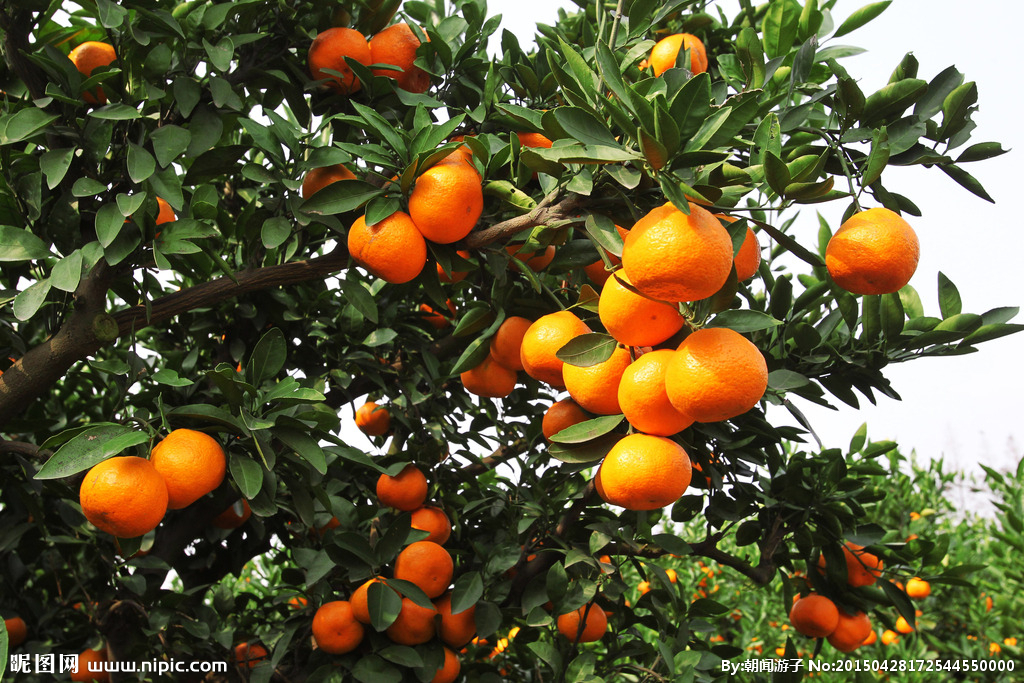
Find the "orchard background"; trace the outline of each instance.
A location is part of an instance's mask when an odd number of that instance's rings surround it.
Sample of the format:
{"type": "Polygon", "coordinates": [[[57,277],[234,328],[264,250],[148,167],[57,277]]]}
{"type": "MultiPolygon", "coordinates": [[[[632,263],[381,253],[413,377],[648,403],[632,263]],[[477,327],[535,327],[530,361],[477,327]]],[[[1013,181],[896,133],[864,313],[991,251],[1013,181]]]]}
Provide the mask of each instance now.
{"type": "MultiPolygon", "coordinates": [[[[814,215],[819,205],[838,206],[844,218],[874,206],[904,214],[928,250],[927,218],[890,178],[897,167],[961,188],[958,207],[989,198],[970,168],[1005,151],[996,142],[971,140],[979,94],[969,74],[905,56],[883,88],[861,92],[856,72],[843,66],[860,25],[886,21],[886,1],[833,17],[831,2],[777,0],[727,16],[709,2],[590,3],[541,30],[537,51],[525,52],[480,3],[98,2],[73,6],[24,0],[0,8],[4,60],[0,148],[1,388],[0,668],[11,654],[84,653],[113,661],[228,661],[232,671],[206,680],[361,680],[683,681],[723,679],[721,661],[764,656],[845,657],[825,640],[794,634],[787,617],[793,596],[814,591],[849,613],[868,613],[877,641],[851,655],[981,660],[1024,667],[1016,641],[1024,614],[1014,553],[1024,549],[1022,470],[984,473],[998,512],[982,518],[955,509],[945,494],[956,479],[940,462],[909,463],[891,441],[820,442],[793,398],[853,411],[864,401],[900,392],[886,377],[893,362],[961,354],[1017,330],[1011,300],[983,301],[980,316],[967,312],[954,283],[938,274],[938,307],[910,287],[863,297],[841,289],[825,267],[825,248],[838,226],[814,215]],[[653,346],[675,350],[692,330],[729,328],[752,342],[767,364],[767,388],[754,408],[718,421],[697,422],[670,437],[696,465],[688,488],[662,508],[632,511],[604,503],[592,480],[602,459],[635,428],[614,412],[544,438],[541,418],[563,392],[520,371],[508,393],[472,382],[505,321],[569,309],[593,331],[554,351],[572,367],[597,368],[619,350],[598,313],[599,280],[623,253],[621,233],[666,201],[690,214],[724,213],[735,250],[750,226],[761,241],[761,264],[750,280],[731,273],[710,297],[675,304],[683,329],[653,346]],[[91,468],[114,457],[143,456],[177,428],[206,432],[226,451],[226,476],[143,535],[119,539],[86,521],[83,481],[91,468]],[[372,226],[414,208],[428,177],[474,173],[456,201],[482,204],[465,235],[434,238],[408,282],[389,282],[360,268],[349,253],[359,222],[372,226]],[[412,529],[415,511],[377,486],[413,463],[427,476],[426,500],[452,523],[444,548],[454,560],[448,611],[471,618],[468,631],[428,619],[426,638],[408,638],[408,602],[429,610],[442,601],[402,575],[397,556],[428,533],[412,529]],[[405,22],[420,46],[403,72],[368,67],[394,61],[355,59],[311,75],[309,46],[334,26],[372,37],[405,22]],[[363,596],[367,622],[337,655],[313,620],[322,605],[345,601],[378,574],[363,596]],[[707,49],[706,73],[686,57],[656,77],[646,65],[656,41],[679,32],[695,35],[707,49]],[[341,427],[367,397],[385,407],[389,421],[366,449],[341,427]],[[579,609],[607,615],[608,628],[587,645],[558,618],[579,609]],[[112,45],[115,60],[84,75],[67,56],[88,40],[112,45]],[[842,544],[863,545],[874,559],[869,584],[853,587],[842,544]],[[339,164],[352,176],[313,191],[309,173],[339,164]],[[790,411],[792,427],[764,419],[768,404],[790,411]],[[497,58],[487,57],[487,38],[501,45],[497,58]],[[235,525],[227,511],[253,512],[235,525]]],[[[858,679],[933,680],[934,674],[864,673],[858,679]]],[[[1011,672],[959,672],[965,680],[1014,680],[1011,672]]],[[[115,511],[133,521],[153,510],[118,504],[115,511]]],[[[460,221],[444,212],[434,221],[443,232],[460,221]]],[[[407,263],[411,248],[383,260],[407,263]]]]}

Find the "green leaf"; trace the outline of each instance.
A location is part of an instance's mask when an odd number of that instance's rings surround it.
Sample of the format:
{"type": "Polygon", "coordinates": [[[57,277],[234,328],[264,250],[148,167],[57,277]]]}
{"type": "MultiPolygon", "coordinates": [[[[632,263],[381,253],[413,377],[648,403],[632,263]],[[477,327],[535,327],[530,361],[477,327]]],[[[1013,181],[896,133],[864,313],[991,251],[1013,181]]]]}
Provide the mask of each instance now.
{"type": "Polygon", "coordinates": [[[57,479],[67,477],[82,472],[130,447],[148,441],[148,435],[144,432],[133,430],[122,425],[112,424],[104,424],[89,428],[78,434],[59,448],[36,473],[34,479],[57,479]]]}
{"type": "Polygon", "coordinates": [[[401,683],[403,676],[400,670],[396,668],[376,654],[370,654],[360,658],[351,670],[351,675],[358,681],[362,683],[401,683]]]}
{"type": "Polygon", "coordinates": [[[605,124],[600,121],[590,112],[580,107],[566,107],[555,108],[552,113],[562,130],[577,141],[586,145],[594,145],[614,147],[619,145],[605,124]]]}
{"type": "Polygon", "coordinates": [[[308,433],[293,428],[278,426],[273,427],[273,436],[279,439],[313,467],[319,474],[327,474],[326,458],[323,450],[315,438],[308,433]]]}
{"type": "Polygon", "coordinates": [[[748,26],[743,29],[737,39],[736,44],[737,55],[746,78],[746,89],[759,89],[764,83],[766,71],[765,66],[765,57],[761,42],[755,30],[748,26]]]}
{"type": "Polygon", "coordinates": [[[553,435],[550,439],[553,443],[568,444],[579,444],[588,442],[612,432],[622,422],[624,415],[618,415],[602,416],[572,425],[553,435]]]}
{"type": "Polygon", "coordinates": [[[726,327],[741,333],[746,333],[768,329],[782,324],[782,322],[767,314],[752,310],[744,309],[730,309],[719,313],[709,322],[708,327],[726,327]]]}
{"type": "Polygon", "coordinates": [[[774,153],[769,151],[765,153],[764,165],[765,173],[765,177],[769,185],[778,195],[783,196],[791,180],[790,174],[787,165],[774,153]]]}
{"type": "MultiPolygon", "coordinates": [[[[582,464],[599,461],[604,458],[614,445],[622,438],[622,434],[609,434],[598,438],[587,441],[581,445],[569,445],[558,443],[552,443],[549,447],[548,452],[550,456],[562,462],[573,464],[582,464]]],[[[581,425],[575,425],[562,432],[564,432],[581,425]]],[[[621,421],[622,416],[614,416],[621,421]]]]}
{"type": "Polygon", "coordinates": [[[30,231],[7,225],[0,225],[0,262],[20,262],[46,258],[52,256],[46,243],[30,231]]]}
{"type": "Polygon", "coordinates": [[[82,197],[93,196],[105,191],[107,187],[101,183],[90,178],[81,177],[76,180],[72,188],[72,194],[76,197],[82,197]]]}
{"type": "Polygon", "coordinates": [[[190,386],[194,384],[192,380],[181,378],[176,371],[168,368],[163,368],[152,374],[152,379],[159,384],[178,387],[185,386],[190,386]]]}
{"type": "Polygon", "coordinates": [[[95,224],[96,236],[101,246],[105,249],[113,243],[121,231],[125,224],[124,216],[121,213],[117,204],[112,202],[103,205],[96,213],[95,224]]]}
{"type": "Polygon", "coordinates": [[[133,183],[140,184],[150,177],[156,171],[156,163],[153,157],[143,148],[130,142],[127,157],[127,167],[129,176],[133,183]]]}
{"type": "Polygon", "coordinates": [[[391,343],[398,337],[398,332],[390,328],[379,328],[374,330],[363,340],[362,345],[369,348],[373,348],[391,343]]]}
{"type": "Polygon", "coordinates": [[[274,249],[281,245],[291,236],[292,226],[289,220],[281,216],[276,216],[264,221],[261,230],[261,239],[265,248],[270,249],[274,249]]]}
{"type": "Polygon", "coordinates": [[[996,203],[987,192],[978,180],[972,175],[954,164],[939,164],[938,168],[960,185],[975,195],[992,203],[996,203]]]}
{"type": "Polygon", "coordinates": [[[96,6],[100,23],[105,28],[110,29],[119,28],[123,23],[125,19],[128,15],[128,11],[110,0],[96,0],[96,6]]]}
{"type": "Polygon", "coordinates": [[[878,123],[902,114],[906,109],[916,102],[926,93],[928,86],[927,82],[919,79],[905,79],[885,86],[868,97],[865,103],[861,119],[867,126],[873,126],[878,123]]]}
{"type": "Polygon", "coordinates": [[[402,598],[395,590],[380,581],[373,581],[367,588],[367,605],[372,625],[375,630],[382,632],[392,625],[401,611],[402,605],[402,598]]]}
{"type": "Polygon", "coordinates": [[[226,410],[217,406],[205,404],[190,404],[172,409],[167,415],[176,416],[208,422],[232,429],[239,434],[243,434],[247,432],[243,424],[234,416],[226,410]]]}
{"type": "Polygon", "coordinates": [[[253,384],[257,386],[265,380],[276,376],[284,366],[287,356],[287,347],[283,332],[277,326],[264,333],[254,349],[246,369],[248,380],[253,384]]]}
{"type": "Polygon", "coordinates": [[[783,56],[789,53],[797,36],[799,20],[803,9],[796,0],[777,0],[768,4],[768,9],[764,16],[762,28],[764,47],[764,51],[769,59],[783,56]]]}
{"type": "Polygon", "coordinates": [[[229,459],[229,468],[232,478],[244,496],[251,500],[259,493],[263,482],[263,469],[261,465],[251,458],[242,456],[232,453],[229,459]]]}
{"type": "Polygon", "coordinates": [[[39,309],[43,304],[51,288],[51,284],[48,278],[37,281],[16,295],[13,301],[13,312],[16,319],[23,321],[29,320],[39,309]]]}
{"type": "Polygon", "coordinates": [[[191,141],[191,135],[190,131],[176,125],[168,124],[158,128],[149,136],[157,162],[161,168],[166,167],[173,161],[186,151],[191,141]]]}
{"type": "Polygon", "coordinates": [[[929,83],[927,92],[915,105],[914,113],[918,119],[923,120],[930,119],[942,109],[943,103],[949,94],[963,83],[964,76],[954,66],[950,66],[934,77],[929,83]]]}
{"type": "Polygon", "coordinates": [[[962,304],[960,295],[955,285],[940,271],[938,274],[938,291],[940,311],[944,319],[960,314],[962,311],[962,304]]]}
{"type": "Polygon", "coordinates": [[[832,36],[835,38],[845,35],[870,22],[878,16],[890,5],[892,0],[886,0],[870,4],[860,8],[848,17],[840,26],[832,36]]]}
{"type": "Polygon", "coordinates": [[[18,143],[29,139],[40,133],[51,123],[59,118],[59,116],[48,114],[40,109],[29,107],[21,110],[12,115],[6,122],[6,126],[0,129],[0,145],[18,143]]]}
{"type": "Polygon", "coordinates": [[[561,670],[562,664],[562,657],[558,649],[550,642],[537,640],[527,644],[527,646],[536,657],[542,660],[550,666],[552,670],[557,671],[561,670]]]}
{"type": "Polygon", "coordinates": [[[361,279],[357,278],[352,280],[341,280],[340,285],[343,296],[362,316],[373,324],[377,324],[378,320],[378,310],[375,299],[368,289],[366,284],[361,279]]]}
{"type": "Polygon", "coordinates": [[[810,384],[810,380],[802,374],[792,371],[784,369],[778,369],[769,373],[768,378],[768,386],[772,389],[779,391],[788,391],[798,389],[806,386],[810,384]]]}
{"type": "Polygon", "coordinates": [[[90,117],[103,120],[131,120],[140,118],[141,115],[137,109],[126,104],[114,103],[93,110],[88,113],[90,117]]]}
{"type": "Polygon", "coordinates": [[[890,154],[890,149],[888,143],[888,134],[885,126],[875,131],[872,143],[871,151],[864,171],[861,180],[862,185],[869,186],[879,179],[888,162],[890,154]]]}
{"type": "Polygon", "coordinates": [[[377,651],[377,654],[389,661],[402,666],[410,668],[420,667],[424,665],[423,660],[419,653],[411,647],[399,645],[392,645],[377,651]]]}
{"type": "Polygon", "coordinates": [[[40,168],[46,178],[48,188],[52,190],[60,184],[70,166],[76,148],[67,148],[47,151],[40,156],[39,160],[40,168]]]}
{"type": "Polygon", "coordinates": [[[943,120],[936,135],[939,140],[947,140],[960,131],[969,123],[971,111],[978,99],[978,90],[975,82],[967,82],[954,89],[945,99],[942,106],[943,120]]]}
{"type": "Polygon", "coordinates": [[[74,292],[77,288],[81,278],[84,260],[81,250],[75,250],[66,257],[60,260],[54,267],[51,272],[50,277],[51,284],[56,288],[62,291],[70,292],[74,292]]]}
{"type": "Polygon", "coordinates": [[[361,180],[342,180],[331,183],[316,193],[302,204],[301,210],[307,214],[322,215],[333,215],[345,213],[356,210],[366,204],[370,199],[383,194],[383,190],[361,180]]]}
{"type": "Polygon", "coordinates": [[[999,156],[1008,152],[1009,150],[1003,149],[1000,143],[996,142],[983,142],[971,146],[964,150],[956,160],[956,164],[983,160],[999,156]]]}
{"type": "Polygon", "coordinates": [[[482,598],[484,590],[483,580],[480,573],[475,570],[461,575],[455,582],[451,599],[451,608],[452,614],[459,614],[472,607],[482,598]]]}
{"type": "Polygon", "coordinates": [[[604,333],[587,333],[575,337],[560,348],[556,353],[556,357],[566,363],[579,367],[590,367],[607,361],[612,355],[617,345],[616,339],[604,333]]]}
{"type": "Polygon", "coordinates": [[[881,296],[880,305],[880,313],[883,332],[887,338],[893,339],[899,336],[903,330],[905,322],[905,315],[900,297],[898,293],[889,293],[881,296]]]}

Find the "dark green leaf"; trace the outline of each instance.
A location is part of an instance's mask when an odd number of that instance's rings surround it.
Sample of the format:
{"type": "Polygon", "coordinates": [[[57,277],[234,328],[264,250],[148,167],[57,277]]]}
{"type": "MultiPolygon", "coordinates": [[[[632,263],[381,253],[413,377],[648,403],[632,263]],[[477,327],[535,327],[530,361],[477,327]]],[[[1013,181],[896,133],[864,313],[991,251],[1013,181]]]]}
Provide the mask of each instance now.
{"type": "Polygon", "coordinates": [[[110,246],[118,236],[125,224],[124,216],[121,213],[118,206],[113,201],[102,206],[96,213],[95,226],[97,240],[104,249],[110,246]]]}
{"type": "Polygon", "coordinates": [[[403,676],[401,670],[395,667],[376,654],[370,654],[360,658],[352,669],[351,674],[354,678],[362,683],[401,683],[403,676]]]}
{"type": "Polygon", "coordinates": [[[374,197],[382,194],[383,190],[363,181],[355,180],[342,180],[330,184],[323,188],[302,204],[302,211],[309,214],[320,215],[332,215],[350,212],[361,207],[374,197]]]}
{"type": "Polygon", "coordinates": [[[758,311],[743,309],[730,309],[719,313],[709,322],[708,327],[726,327],[741,333],[745,333],[769,329],[782,324],[782,322],[764,313],[758,311]]]}
{"type": "Polygon", "coordinates": [[[1002,155],[1009,151],[1002,148],[1001,144],[997,142],[983,142],[971,146],[962,152],[960,156],[956,159],[956,163],[964,163],[978,161],[987,159],[1002,155]]]}
{"type": "Polygon", "coordinates": [[[172,124],[168,124],[156,129],[150,136],[155,156],[160,167],[166,167],[187,149],[191,141],[191,134],[188,130],[172,124]]]}
{"type": "Polygon", "coordinates": [[[89,112],[89,116],[97,119],[106,120],[131,120],[140,118],[141,115],[137,109],[126,104],[114,103],[93,110],[89,112]]]}
{"type": "Polygon", "coordinates": [[[242,457],[233,452],[229,458],[229,468],[232,478],[244,496],[250,500],[258,494],[262,486],[263,480],[263,469],[261,465],[249,457],[242,457]]]}
{"type": "Polygon", "coordinates": [[[59,185],[66,173],[74,156],[75,148],[65,148],[48,151],[42,154],[39,159],[40,169],[46,178],[48,188],[52,190],[59,185]]]}
{"type": "Polygon", "coordinates": [[[327,470],[326,458],[323,450],[317,442],[309,433],[288,427],[276,426],[273,431],[273,436],[279,439],[313,467],[319,474],[326,474],[327,470]]]}
{"type": "Polygon", "coordinates": [[[74,292],[77,288],[81,278],[84,260],[81,250],[76,250],[59,261],[52,270],[50,276],[50,282],[56,288],[66,292],[74,292]]]}
{"type": "MultiPolygon", "coordinates": [[[[548,450],[550,456],[562,462],[577,464],[595,462],[604,458],[613,446],[623,437],[619,434],[609,434],[598,438],[587,441],[581,445],[566,445],[559,443],[552,443],[548,450]]],[[[565,432],[581,425],[575,425],[567,429],[562,432],[565,432]]],[[[613,416],[621,421],[621,416],[613,416]]]]}
{"type": "Polygon", "coordinates": [[[127,448],[149,441],[146,432],[137,431],[121,425],[105,424],[89,428],[78,434],[59,448],[36,473],[34,479],[56,479],[70,476],[86,470],[103,461],[118,454],[127,448]]]}
{"type": "Polygon", "coordinates": [[[286,362],[287,354],[287,347],[283,333],[279,327],[273,327],[262,336],[254,349],[246,370],[248,379],[253,385],[258,385],[267,379],[273,378],[280,372],[286,362]]]}
{"type": "Polygon", "coordinates": [[[996,203],[994,201],[977,179],[973,176],[954,164],[941,164],[937,167],[960,185],[975,195],[992,203],[996,203]]]}
{"type": "Polygon", "coordinates": [[[941,140],[947,140],[960,131],[969,123],[970,114],[978,98],[978,90],[974,81],[962,84],[953,90],[945,99],[942,105],[943,119],[936,136],[941,140]]]}
{"type": "Polygon", "coordinates": [[[590,367],[607,361],[612,355],[617,345],[615,339],[605,333],[587,333],[574,338],[561,347],[556,353],[556,357],[566,363],[579,367],[590,367]]]}
{"type": "Polygon", "coordinates": [[[459,614],[472,607],[482,598],[484,589],[483,581],[479,572],[473,571],[460,575],[455,582],[451,598],[451,614],[459,614]]]}
{"type": "Polygon", "coordinates": [[[372,581],[367,590],[367,606],[373,628],[379,632],[383,632],[397,619],[402,607],[402,598],[397,592],[380,581],[372,581]]]}
{"type": "Polygon", "coordinates": [[[27,140],[42,132],[49,124],[60,117],[49,114],[40,109],[31,107],[22,109],[11,116],[6,122],[6,126],[0,129],[0,145],[12,144],[27,140]]]}
{"type": "Polygon", "coordinates": [[[615,147],[619,144],[609,131],[607,126],[597,119],[590,111],[577,107],[558,107],[552,112],[559,125],[565,133],[577,141],[586,145],[593,145],[615,147]]]}
{"type": "Polygon", "coordinates": [[[48,278],[34,283],[16,295],[13,301],[13,311],[15,318],[21,321],[29,320],[39,309],[43,304],[51,288],[51,284],[48,278]]]}
{"type": "Polygon", "coordinates": [[[949,94],[963,83],[964,76],[954,66],[950,66],[933,78],[929,83],[927,92],[915,105],[914,114],[921,120],[930,119],[942,109],[943,103],[949,94]]]}
{"type": "Polygon", "coordinates": [[[928,85],[925,81],[918,79],[905,79],[885,86],[868,97],[865,103],[861,119],[866,125],[871,126],[902,114],[905,110],[917,101],[926,93],[928,85]]]}
{"type": "Polygon", "coordinates": [[[795,0],[778,0],[769,4],[765,14],[762,28],[764,47],[764,51],[769,59],[787,55],[791,50],[797,35],[799,21],[803,7],[795,0]]]}
{"type": "Polygon", "coordinates": [[[0,262],[19,262],[46,258],[51,255],[46,243],[31,232],[12,226],[0,225],[0,262]]]}
{"type": "Polygon", "coordinates": [[[940,271],[938,274],[938,291],[940,311],[943,318],[948,318],[962,313],[962,304],[960,295],[955,285],[940,271]]]}
{"type": "Polygon", "coordinates": [[[291,235],[291,225],[290,221],[282,216],[276,216],[264,221],[261,230],[261,239],[264,246],[268,249],[275,249],[285,242],[291,235]]]}

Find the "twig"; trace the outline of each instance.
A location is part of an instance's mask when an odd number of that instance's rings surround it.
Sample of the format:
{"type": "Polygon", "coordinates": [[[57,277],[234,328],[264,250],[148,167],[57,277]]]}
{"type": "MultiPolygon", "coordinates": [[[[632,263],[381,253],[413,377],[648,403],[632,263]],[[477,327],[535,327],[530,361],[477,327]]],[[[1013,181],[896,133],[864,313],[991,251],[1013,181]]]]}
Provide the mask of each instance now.
{"type": "Polygon", "coordinates": [[[528,213],[514,217],[479,231],[471,233],[465,240],[465,245],[470,248],[478,248],[502,240],[506,240],[515,234],[529,228],[570,217],[584,201],[584,196],[571,193],[556,204],[548,206],[539,205],[528,213]]]}

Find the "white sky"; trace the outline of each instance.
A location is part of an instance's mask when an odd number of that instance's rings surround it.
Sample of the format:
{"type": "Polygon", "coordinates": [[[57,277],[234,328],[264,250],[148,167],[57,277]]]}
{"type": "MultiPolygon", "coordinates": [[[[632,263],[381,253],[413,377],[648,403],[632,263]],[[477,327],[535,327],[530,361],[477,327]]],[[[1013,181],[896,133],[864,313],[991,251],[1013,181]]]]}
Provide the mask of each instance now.
{"type": "MultiPolygon", "coordinates": [[[[928,80],[951,64],[978,84],[980,109],[975,115],[974,141],[999,141],[1013,153],[967,166],[999,204],[993,206],[962,189],[937,169],[885,170],[886,187],[912,198],[924,215],[911,221],[921,240],[922,257],[912,284],[921,295],[927,315],[938,316],[936,272],[943,271],[959,288],[965,312],[982,313],[994,307],[1022,305],[1024,289],[1018,274],[1024,247],[1023,223],[1014,212],[1018,157],[1024,145],[1018,113],[1022,100],[1012,73],[1016,63],[1008,47],[1019,45],[1017,30],[1024,18],[1024,4],[1002,0],[976,0],[966,12],[963,3],[950,0],[896,0],[876,21],[834,42],[865,47],[869,52],[843,61],[867,95],[883,85],[906,52],[912,50],[920,63],[919,77],[928,80]]],[[[977,461],[1001,469],[1015,465],[1024,448],[1024,426],[1019,398],[1024,380],[1024,333],[983,344],[975,354],[952,358],[928,359],[887,368],[886,373],[903,402],[879,397],[879,404],[856,411],[842,404],[838,413],[799,402],[827,446],[845,446],[859,425],[867,421],[872,439],[897,439],[906,453],[915,448],[921,458],[943,457],[970,472],[977,461]]],[[[524,48],[531,42],[536,22],[554,24],[559,6],[571,13],[578,8],[567,0],[492,0],[488,12],[505,16],[502,26],[518,35],[524,48]]],[[[840,0],[833,12],[837,25],[869,0],[840,0]]],[[[835,230],[843,206],[821,208],[835,230]]],[[[815,216],[812,208],[798,222],[815,235],[815,216]]],[[[721,0],[728,17],[735,15],[737,0],[721,0]]],[[[773,420],[785,420],[785,411],[768,414],[773,420]]]]}

